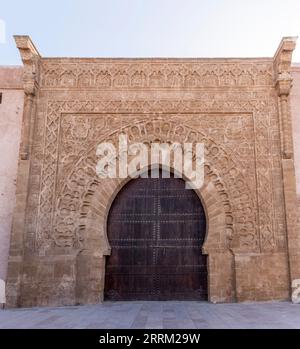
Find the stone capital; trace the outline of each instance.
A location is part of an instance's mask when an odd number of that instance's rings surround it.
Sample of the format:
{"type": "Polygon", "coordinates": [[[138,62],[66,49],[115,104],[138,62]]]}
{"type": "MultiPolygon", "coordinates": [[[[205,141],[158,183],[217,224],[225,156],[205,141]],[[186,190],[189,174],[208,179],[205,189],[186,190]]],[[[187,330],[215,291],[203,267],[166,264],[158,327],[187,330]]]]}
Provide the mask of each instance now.
{"type": "Polygon", "coordinates": [[[279,96],[283,97],[284,96],[288,96],[292,87],[292,80],[291,76],[279,76],[276,82],[276,88],[279,96]]]}

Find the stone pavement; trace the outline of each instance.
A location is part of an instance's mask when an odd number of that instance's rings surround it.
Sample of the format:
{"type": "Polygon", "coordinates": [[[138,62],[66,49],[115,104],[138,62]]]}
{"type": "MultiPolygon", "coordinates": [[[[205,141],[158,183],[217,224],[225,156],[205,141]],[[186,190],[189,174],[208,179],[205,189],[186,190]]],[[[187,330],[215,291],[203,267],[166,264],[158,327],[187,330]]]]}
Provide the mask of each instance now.
{"type": "Polygon", "coordinates": [[[0,310],[0,329],[17,328],[26,329],[31,328],[102,329],[126,329],[130,328],[147,329],[187,328],[194,329],[205,329],[209,328],[218,329],[228,328],[241,329],[249,329],[262,328],[266,329],[289,328],[295,328],[300,329],[300,306],[287,302],[250,303],[238,304],[213,304],[201,302],[143,302],[107,302],[97,305],[55,308],[41,308],[0,310]]]}

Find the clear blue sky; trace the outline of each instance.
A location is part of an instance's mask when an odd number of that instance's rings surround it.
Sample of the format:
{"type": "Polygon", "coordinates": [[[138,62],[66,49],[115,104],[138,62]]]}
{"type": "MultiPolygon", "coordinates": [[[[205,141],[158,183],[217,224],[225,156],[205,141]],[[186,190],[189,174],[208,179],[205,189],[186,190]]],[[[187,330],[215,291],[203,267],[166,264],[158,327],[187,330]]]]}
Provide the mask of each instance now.
{"type": "MultiPolygon", "coordinates": [[[[51,0],[1,0],[0,19],[6,23],[6,43],[0,43],[0,64],[20,64],[20,59],[12,38],[12,34],[26,34],[30,36],[43,56],[130,57],[230,57],[273,56],[282,36],[300,36],[300,0],[51,0]]],[[[299,39],[299,49],[295,52],[294,61],[300,63],[300,37],[299,39]]]]}

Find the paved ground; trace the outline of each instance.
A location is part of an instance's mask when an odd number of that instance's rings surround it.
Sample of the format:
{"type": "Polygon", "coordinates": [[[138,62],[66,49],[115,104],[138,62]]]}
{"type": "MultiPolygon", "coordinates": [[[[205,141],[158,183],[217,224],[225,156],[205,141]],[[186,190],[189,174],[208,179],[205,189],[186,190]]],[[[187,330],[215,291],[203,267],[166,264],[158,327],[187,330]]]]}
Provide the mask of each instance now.
{"type": "Polygon", "coordinates": [[[300,305],[296,305],[287,302],[236,304],[220,304],[216,305],[207,303],[197,302],[106,302],[102,304],[90,306],[55,308],[44,308],[0,310],[0,328],[73,328],[77,329],[94,328],[98,329],[131,328],[153,329],[176,328],[198,328],[202,329],[211,328],[217,329],[228,328],[295,328],[300,329],[300,305]]]}

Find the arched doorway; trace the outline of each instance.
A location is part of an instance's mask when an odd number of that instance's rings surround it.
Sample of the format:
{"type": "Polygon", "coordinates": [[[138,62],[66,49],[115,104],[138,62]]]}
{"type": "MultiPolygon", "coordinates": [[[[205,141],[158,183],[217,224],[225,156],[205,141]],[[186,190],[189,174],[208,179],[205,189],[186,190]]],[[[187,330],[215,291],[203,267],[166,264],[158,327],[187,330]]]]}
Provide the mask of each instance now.
{"type": "Polygon", "coordinates": [[[170,178],[163,178],[161,170],[158,178],[140,178],[132,180],[123,187],[112,204],[108,217],[107,228],[108,237],[111,247],[111,255],[107,259],[106,265],[104,299],[109,300],[207,300],[207,261],[201,250],[206,234],[206,222],[204,210],[199,198],[194,191],[186,189],[184,180],[175,177],[171,174],[170,178]]]}

